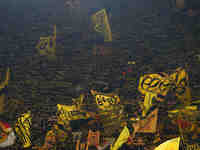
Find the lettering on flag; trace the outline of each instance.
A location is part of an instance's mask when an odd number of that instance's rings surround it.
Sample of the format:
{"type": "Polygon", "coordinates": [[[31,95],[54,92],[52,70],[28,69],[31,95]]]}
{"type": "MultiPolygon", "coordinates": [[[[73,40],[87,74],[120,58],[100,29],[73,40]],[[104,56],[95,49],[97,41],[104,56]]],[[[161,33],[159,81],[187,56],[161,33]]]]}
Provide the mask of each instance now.
{"type": "Polygon", "coordinates": [[[142,94],[147,94],[145,93],[150,92],[160,94],[164,96],[166,96],[168,91],[169,91],[170,85],[170,81],[167,76],[168,75],[163,76],[159,74],[148,74],[150,75],[145,75],[140,78],[138,89],[142,94]]]}
{"type": "Polygon", "coordinates": [[[97,94],[95,97],[96,99],[96,103],[100,109],[105,110],[110,110],[114,107],[111,106],[118,104],[120,101],[119,95],[118,97],[117,95],[109,96],[101,94],[97,94]]]}

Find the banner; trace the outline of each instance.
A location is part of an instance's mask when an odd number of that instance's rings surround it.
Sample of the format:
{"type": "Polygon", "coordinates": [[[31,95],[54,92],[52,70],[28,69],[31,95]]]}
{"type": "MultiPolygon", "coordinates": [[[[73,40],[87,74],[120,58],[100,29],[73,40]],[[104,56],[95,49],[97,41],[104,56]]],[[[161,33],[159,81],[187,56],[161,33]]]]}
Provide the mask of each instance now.
{"type": "Polygon", "coordinates": [[[87,118],[85,114],[86,113],[80,112],[80,108],[79,110],[76,105],[73,105],[69,106],[65,105],[57,104],[57,113],[59,114],[58,116],[60,120],[61,121],[65,122],[68,121],[73,120],[84,119],[82,118],[86,119],[87,118]]]}
{"type": "Polygon", "coordinates": [[[108,17],[106,11],[106,9],[103,9],[99,11],[96,14],[92,15],[92,21],[95,27],[94,26],[95,31],[103,34],[104,36],[104,41],[109,42],[113,41],[112,40],[112,35],[109,23],[108,17]]]}
{"type": "Polygon", "coordinates": [[[146,119],[142,120],[141,119],[138,123],[140,124],[140,127],[138,131],[136,132],[141,133],[155,133],[157,128],[158,112],[158,108],[156,109],[148,115],[146,119]]]}
{"type": "Polygon", "coordinates": [[[166,96],[168,91],[169,91],[170,85],[170,80],[169,80],[167,75],[166,74],[163,76],[159,74],[148,74],[150,75],[145,75],[140,78],[138,89],[141,93],[145,95],[147,92],[156,93],[161,95],[166,96]]]}
{"type": "Polygon", "coordinates": [[[42,37],[40,37],[40,41],[37,45],[36,47],[38,50],[41,56],[42,55],[51,56],[55,56],[56,46],[56,26],[54,26],[54,36],[42,37]]]}
{"type": "Polygon", "coordinates": [[[32,122],[31,124],[32,116],[31,118],[31,113],[30,111],[27,113],[23,114],[18,118],[16,123],[15,126],[15,130],[17,134],[20,138],[21,142],[22,141],[24,149],[25,148],[27,148],[31,146],[32,144],[31,139],[31,135],[30,130],[32,122]]]}
{"type": "Polygon", "coordinates": [[[158,74],[153,74],[145,75],[140,78],[138,89],[144,95],[149,92],[158,94],[164,96],[166,96],[169,90],[170,89],[174,89],[176,94],[177,98],[183,102],[189,104],[191,99],[191,92],[189,86],[189,82],[188,75],[184,69],[180,68],[177,68],[175,72],[170,75],[164,74],[166,73],[158,74]]]}
{"type": "Polygon", "coordinates": [[[117,140],[114,144],[115,145],[111,147],[111,150],[118,150],[123,144],[127,142],[130,135],[129,129],[125,126],[120,134],[120,135],[117,140]]]}

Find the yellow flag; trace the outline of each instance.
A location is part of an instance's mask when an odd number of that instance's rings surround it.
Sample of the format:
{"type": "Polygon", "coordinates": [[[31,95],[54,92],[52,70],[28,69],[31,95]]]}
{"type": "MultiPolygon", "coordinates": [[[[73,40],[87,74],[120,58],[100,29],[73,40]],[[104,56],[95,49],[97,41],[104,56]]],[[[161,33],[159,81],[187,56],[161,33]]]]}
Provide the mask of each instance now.
{"type": "Polygon", "coordinates": [[[138,89],[142,94],[145,94],[149,92],[154,93],[160,94],[164,96],[166,96],[168,91],[169,91],[170,86],[168,85],[170,85],[170,81],[167,77],[167,75],[163,76],[162,76],[159,74],[147,74],[149,75],[145,75],[141,77],[140,78],[138,89]]]}
{"type": "Polygon", "coordinates": [[[157,147],[156,146],[155,150],[179,150],[180,141],[180,137],[176,138],[175,138],[167,141],[161,144],[157,147]]]}
{"type": "Polygon", "coordinates": [[[177,68],[175,72],[170,75],[164,74],[163,75],[159,74],[151,74],[145,75],[140,78],[138,89],[144,95],[149,92],[159,94],[163,96],[166,96],[170,88],[171,89],[175,89],[176,94],[177,98],[183,102],[184,103],[190,104],[191,100],[191,92],[189,86],[189,80],[188,75],[184,69],[180,68],[177,68]]]}
{"type": "Polygon", "coordinates": [[[27,113],[23,114],[18,118],[16,123],[15,126],[15,130],[17,134],[20,138],[21,142],[22,141],[24,149],[25,148],[27,148],[31,146],[32,145],[31,140],[31,136],[30,129],[32,122],[31,122],[32,120],[31,113],[30,111],[27,113]]]}
{"type": "Polygon", "coordinates": [[[40,55],[53,56],[55,55],[56,47],[56,26],[54,26],[54,36],[42,37],[40,37],[40,42],[38,43],[36,47],[39,51],[40,55]]]}
{"type": "Polygon", "coordinates": [[[106,11],[106,9],[101,9],[103,10],[98,11],[96,14],[92,15],[92,21],[95,26],[94,30],[100,33],[103,33],[104,35],[104,41],[108,42],[112,41],[112,35],[110,26],[108,18],[106,11]]]}
{"type": "Polygon", "coordinates": [[[80,112],[79,108],[75,105],[70,105],[72,106],[65,105],[57,104],[57,108],[59,116],[58,116],[60,120],[61,121],[65,122],[67,121],[81,119],[87,118],[87,116],[80,112]]]}
{"type": "Polygon", "coordinates": [[[171,74],[170,77],[175,83],[175,85],[176,95],[178,99],[185,103],[190,104],[191,100],[191,92],[189,86],[189,79],[188,75],[184,69],[180,68],[176,69],[175,73],[171,74]]]}
{"type": "Polygon", "coordinates": [[[125,126],[120,134],[120,135],[114,144],[111,148],[111,150],[118,150],[122,145],[128,141],[128,138],[130,135],[129,129],[125,126]]]}

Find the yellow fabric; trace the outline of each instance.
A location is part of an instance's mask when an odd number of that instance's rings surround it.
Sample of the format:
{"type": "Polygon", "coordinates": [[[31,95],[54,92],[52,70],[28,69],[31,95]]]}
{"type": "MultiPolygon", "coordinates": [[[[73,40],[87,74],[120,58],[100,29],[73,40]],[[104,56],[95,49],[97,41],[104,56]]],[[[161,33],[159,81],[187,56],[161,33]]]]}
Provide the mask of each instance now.
{"type": "Polygon", "coordinates": [[[159,74],[151,74],[145,75],[140,78],[138,89],[144,95],[149,92],[159,94],[163,96],[166,96],[170,88],[175,88],[175,90],[177,98],[185,104],[187,104],[187,105],[191,103],[191,92],[189,86],[189,80],[188,75],[184,69],[180,68],[177,68],[175,72],[170,75],[164,74],[164,72],[162,76],[159,74]]]}
{"type": "Polygon", "coordinates": [[[157,147],[156,146],[155,150],[179,150],[180,137],[176,138],[175,138],[167,141],[161,144],[157,147]]]}
{"type": "Polygon", "coordinates": [[[109,23],[108,17],[105,9],[103,9],[99,11],[91,17],[93,23],[95,27],[94,26],[95,31],[99,32],[104,34],[104,41],[108,42],[112,41],[112,35],[109,23]]]}
{"type": "Polygon", "coordinates": [[[127,127],[125,126],[120,134],[120,135],[117,140],[111,148],[111,150],[118,150],[122,145],[128,141],[128,137],[130,136],[130,133],[127,127]]]}
{"type": "Polygon", "coordinates": [[[31,122],[32,118],[31,116],[31,112],[29,111],[30,112],[20,115],[22,116],[18,118],[15,126],[15,130],[18,135],[20,138],[20,139],[23,143],[23,147],[26,148],[30,147],[32,145],[31,140],[30,125],[32,124],[31,122]]]}
{"type": "Polygon", "coordinates": [[[169,90],[168,83],[169,85],[170,81],[167,77],[167,74],[166,77],[164,77],[159,74],[147,74],[149,75],[145,75],[141,77],[140,78],[138,89],[141,93],[145,95],[148,92],[160,94],[164,96],[166,95],[169,90]]]}

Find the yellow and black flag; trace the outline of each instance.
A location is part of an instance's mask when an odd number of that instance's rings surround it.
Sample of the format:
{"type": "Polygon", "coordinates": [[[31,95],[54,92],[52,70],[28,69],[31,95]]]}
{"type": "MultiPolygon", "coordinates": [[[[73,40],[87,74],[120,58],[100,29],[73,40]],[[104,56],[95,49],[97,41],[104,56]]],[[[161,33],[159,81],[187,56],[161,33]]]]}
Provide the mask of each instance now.
{"type": "Polygon", "coordinates": [[[16,123],[15,126],[15,130],[20,139],[22,143],[24,148],[27,148],[31,146],[32,145],[31,138],[31,134],[30,130],[32,122],[31,112],[30,111],[27,113],[23,114],[18,118],[16,123]]]}
{"type": "Polygon", "coordinates": [[[106,9],[103,9],[97,12],[93,15],[92,16],[92,21],[94,25],[94,29],[95,31],[103,34],[104,36],[104,41],[107,42],[111,42],[112,40],[112,34],[108,18],[106,11],[106,9]]]}
{"type": "Polygon", "coordinates": [[[40,40],[36,47],[38,50],[40,54],[40,55],[53,56],[55,55],[56,49],[56,24],[54,27],[54,35],[52,36],[44,37],[40,37],[40,40]]]}

